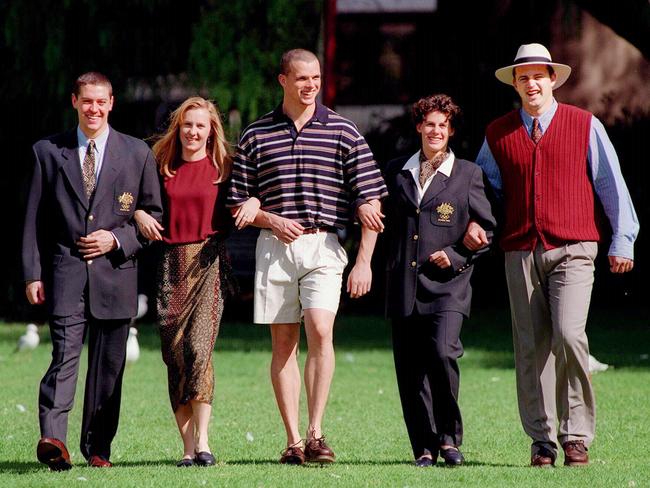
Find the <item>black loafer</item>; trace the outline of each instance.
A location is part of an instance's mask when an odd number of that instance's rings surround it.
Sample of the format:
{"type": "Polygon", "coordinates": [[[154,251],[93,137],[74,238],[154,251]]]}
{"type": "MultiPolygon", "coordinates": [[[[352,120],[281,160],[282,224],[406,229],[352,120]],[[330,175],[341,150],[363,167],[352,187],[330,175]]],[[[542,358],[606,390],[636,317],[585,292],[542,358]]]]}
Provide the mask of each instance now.
{"type": "Polygon", "coordinates": [[[415,460],[415,466],[418,467],[422,468],[426,467],[430,467],[434,465],[434,460],[428,457],[421,457],[415,460]]]}
{"type": "Polygon", "coordinates": [[[440,448],[440,456],[444,459],[446,466],[461,466],[464,462],[464,458],[461,452],[456,448],[450,448],[446,449],[440,448]]]}
{"type": "Polygon", "coordinates": [[[216,464],[216,460],[212,453],[205,451],[196,453],[194,463],[199,466],[212,466],[216,464]]]}
{"type": "Polygon", "coordinates": [[[190,467],[194,465],[194,460],[190,458],[183,458],[175,465],[178,467],[190,467]]]}

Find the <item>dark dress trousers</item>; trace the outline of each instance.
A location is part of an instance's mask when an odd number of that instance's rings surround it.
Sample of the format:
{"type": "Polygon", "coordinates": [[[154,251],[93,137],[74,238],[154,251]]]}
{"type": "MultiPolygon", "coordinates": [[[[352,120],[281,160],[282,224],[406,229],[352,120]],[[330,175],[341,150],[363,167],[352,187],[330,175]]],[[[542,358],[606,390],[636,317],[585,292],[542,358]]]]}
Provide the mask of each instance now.
{"type": "Polygon", "coordinates": [[[40,385],[39,416],[42,437],[54,437],[66,443],[68,413],[73,404],[80,355],[84,338],[88,334],[89,351],[82,425],[81,450],[84,456],[99,455],[109,458],[111,442],[117,430],[129,319],[137,314],[137,277],[136,254],[145,241],[138,234],[132,217],[136,208],[145,209],[160,221],[162,211],[159,182],[154,157],[145,142],[110,129],[100,173],[91,202],[85,195],[78,149],[76,129],[38,141],[33,147],[34,170],[29,191],[23,237],[23,269],[25,281],[39,280],[44,283],[53,348],[51,364],[40,385]],[[121,247],[92,260],[84,260],[75,243],[79,238],[100,229],[112,231],[121,247]]]}
{"type": "Polygon", "coordinates": [[[470,219],[479,222],[491,238],[495,223],[486,194],[482,170],[467,160],[455,159],[450,175],[437,171],[420,202],[416,184],[410,171],[404,167],[409,157],[392,160],[386,167],[385,178],[390,193],[386,203],[388,239],[387,282],[387,314],[392,320],[394,359],[404,418],[415,458],[427,452],[436,453],[440,444],[459,446],[462,442],[462,421],[458,403],[459,373],[457,360],[464,352],[459,337],[463,318],[469,315],[471,296],[470,279],[475,259],[488,248],[473,253],[463,246],[462,241],[470,219]],[[429,255],[443,249],[451,262],[451,267],[442,270],[429,261],[429,255]]]}

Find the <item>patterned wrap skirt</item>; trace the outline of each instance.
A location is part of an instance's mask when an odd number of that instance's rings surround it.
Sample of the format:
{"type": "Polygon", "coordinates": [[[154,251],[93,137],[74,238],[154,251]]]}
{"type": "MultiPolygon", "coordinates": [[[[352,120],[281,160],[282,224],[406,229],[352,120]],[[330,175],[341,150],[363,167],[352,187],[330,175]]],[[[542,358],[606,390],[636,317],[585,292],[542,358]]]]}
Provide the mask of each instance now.
{"type": "Polygon", "coordinates": [[[219,329],[225,298],[234,291],[232,273],[222,237],[212,237],[203,242],[186,244],[164,244],[158,270],[157,308],[161,341],[162,356],[168,370],[168,386],[171,405],[174,412],[182,405],[194,400],[212,404],[214,392],[214,375],[212,363],[212,353],[219,329]]]}

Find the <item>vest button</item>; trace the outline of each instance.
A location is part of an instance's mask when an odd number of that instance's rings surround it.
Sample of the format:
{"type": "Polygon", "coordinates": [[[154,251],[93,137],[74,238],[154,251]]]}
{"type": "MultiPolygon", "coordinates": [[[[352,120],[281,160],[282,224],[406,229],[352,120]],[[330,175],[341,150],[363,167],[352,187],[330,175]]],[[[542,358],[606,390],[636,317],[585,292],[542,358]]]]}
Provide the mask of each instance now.
{"type": "Polygon", "coordinates": [[[416,261],[412,261],[411,263],[411,267],[415,268],[417,266],[417,262],[416,261]]]}
{"type": "Polygon", "coordinates": [[[416,241],[420,238],[419,237],[416,233],[413,237],[413,240],[416,241]]]}
{"type": "Polygon", "coordinates": [[[92,214],[88,216],[88,220],[91,221],[95,220],[94,219],[94,217],[92,214]]]}
{"type": "Polygon", "coordinates": [[[417,209],[416,210],[416,214],[418,214],[418,216],[421,212],[419,208],[417,209]]]}

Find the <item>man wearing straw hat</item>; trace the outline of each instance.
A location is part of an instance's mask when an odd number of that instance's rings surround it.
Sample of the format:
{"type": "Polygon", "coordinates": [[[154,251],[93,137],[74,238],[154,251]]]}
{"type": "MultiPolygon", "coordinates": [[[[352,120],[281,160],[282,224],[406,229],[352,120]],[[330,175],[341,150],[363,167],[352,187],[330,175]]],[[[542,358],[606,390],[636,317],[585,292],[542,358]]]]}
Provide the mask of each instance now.
{"type": "MultiPolygon", "coordinates": [[[[595,401],[588,368],[589,349],[585,328],[594,276],[594,263],[598,244],[611,229],[611,244],[608,251],[610,270],[615,273],[629,272],[633,267],[633,247],[639,228],[638,220],[620,169],[618,158],[601,122],[590,113],[573,106],[557,103],[552,93],[570,77],[570,66],[552,62],[550,52],[540,44],[526,44],[519,48],[514,63],[494,72],[498,80],[514,87],[521,99],[522,107],[495,120],[487,127],[485,140],[476,161],[483,169],[503,206],[503,221],[500,244],[505,253],[505,266],[511,309],[519,410],[524,430],[532,439],[531,466],[554,466],[559,444],[564,449],[564,464],[568,466],[588,465],[588,450],[595,433],[595,401]]],[[[480,246],[481,228],[467,233],[464,245],[475,248],[480,246]]]]}

